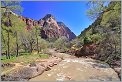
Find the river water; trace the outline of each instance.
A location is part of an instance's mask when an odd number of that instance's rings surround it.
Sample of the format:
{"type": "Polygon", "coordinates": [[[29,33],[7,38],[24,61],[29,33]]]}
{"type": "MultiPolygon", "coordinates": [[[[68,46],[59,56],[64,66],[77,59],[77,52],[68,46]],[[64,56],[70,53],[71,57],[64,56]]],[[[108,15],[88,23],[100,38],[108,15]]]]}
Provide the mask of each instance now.
{"type": "Polygon", "coordinates": [[[33,78],[28,81],[70,81],[68,80],[73,81],[119,81],[119,79],[117,73],[111,68],[110,68],[108,64],[99,62],[90,58],[66,58],[59,63],[59,64],[52,67],[51,70],[47,71],[46,70],[43,74],[33,78]]]}

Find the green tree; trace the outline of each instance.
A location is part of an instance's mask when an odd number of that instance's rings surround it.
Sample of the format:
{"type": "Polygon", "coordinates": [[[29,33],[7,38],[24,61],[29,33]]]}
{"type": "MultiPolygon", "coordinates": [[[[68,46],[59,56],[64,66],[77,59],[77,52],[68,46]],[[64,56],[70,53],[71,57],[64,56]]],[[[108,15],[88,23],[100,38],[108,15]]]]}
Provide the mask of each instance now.
{"type": "Polygon", "coordinates": [[[6,12],[7,11],[11,11],[14,12],[18,14],[22,14],[21,13],[23,10],[20,4],[22,2],[18,1],[1,1],[1,8],[4,8],[6,12]]]}
{"type": "Polygon", "coordinates": [[[34,31],[34,29],[35,28],[31,27],[33,29],[29,30],[28,31],[28,35],[27,39],[29,43],[29,50],[31,54],[33,50],[33,45],[35,44],[36,40],[36,35],[34,31]]]}
{"type": "Polygon", "coordinates": [[[87,14],[89,18],[93,20],[97,18],[103,13],[106,8],[105,4],[109,2],[106,1],[94,0],[95,1],[90,1],[87,3],[89,7],[88,11],[87,9],[87,14]]]}
{"type": "Polygon", "coordinates": [[[38,25],[36,25],[35,28],[36,41],[36,45],[38,53],[39,53],[39,39],[40,35],[39,37],[40,29],[38,25]]]}
{"type": "Polygon", "coordinates": [[[23,30],[20,34],[20,40],[22,43],[22,48],[26,51],[24,52],[29,52],[30,45],[29,42],[28,38],[29,34],[27,30],[23,30]]]}
{"type": "MultiPolygon", "coordinates": [[[[120,44],[121,42],[121,37],[120,39],[121,33],[121,1],[111,1],[106,8],[103,9],[101,14],[99,14],[97,19],[92,25],[93,30],[91,35],[90,36],[93,41],[93,42],[97,42],[98,44],[97,51],[96,49],[97,53],[96,58],[100,60],[104,61],[110,64],[110,65],[114,64],[115,65],[120,66],[120,63],[115,64],[117,63],[115,62],[121,61],[121,52],[120,54],[121,48],[120,44]],[[97,31],[97,33],[94,33],[94,31],[97,31]],[[101,19],[98,20],[98,18],[99,18],[101,19]]],[[[86,34],[87,35],[88,35],[87,31],[86,34]]],[[[96,10],[95,12],[97,12],[96,10]]]]}
{"type": "Polygon", "coordinates": [[[39,51],[47,49],[49,45],[48,41],[45,40],[40,37],[38,39],[39,45],[38,43],[39,51]]]}
{"type": "Polygon", "coordinates": [[[19,46],[21,45],[21,41],[19,40],[20,38],[20,32],[21,34],[24,29],[25,31],[25,28],[26,24],[21,20],[19,20],[17,16],[11,15],[11,18],[10,18],[12,21],[12,28],[13,36],[15,36],[16,42],[15,40],[16,44],[15,42],[16,46],[16,56],[20,55],[19,54],[19,46]]]}
{"type": "MultiPolygon", "coordinates": [[[[16,1],[1,1],[1,8],[3,8],[2,16],[3,16],[8,17],[4,19],[6,20],[1,22],[4,23],[7,28],[6,27],[7,37],[7,56],[6,54],[7,58],[11,59],[10,58],[10,35],[12,24],[11,25],[10,13],[15,12],[17,13],[18,11],[18,13],[21,12],[21,8],[22,9],[20,5],[20,2],[16,1]]],[[[3,18],[4,17],[2,17],[2,18],[3,18]]]]}
{"type": "Polygon", "coordinates": [[[64,36],[63,36],[59,38],[55,41],[55,44],[54,44],[56,48],[61,49],[65,48],[67,43],[70,41],[64,36]]]}
{"type": "Polygon", "coordinates": [[[88,44],[93,42],[91,38],[89,37],[85,37],[84,40],[84,44],[88,44]]]}

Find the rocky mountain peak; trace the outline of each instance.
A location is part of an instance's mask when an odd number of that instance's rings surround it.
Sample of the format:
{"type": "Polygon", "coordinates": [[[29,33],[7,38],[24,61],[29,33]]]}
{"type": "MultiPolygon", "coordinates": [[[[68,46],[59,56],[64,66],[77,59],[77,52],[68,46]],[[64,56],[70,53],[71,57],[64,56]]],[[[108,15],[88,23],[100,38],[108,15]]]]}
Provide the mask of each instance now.
{"type": "Polygon", "coordinates": [[[21,16],[20,19],[24,21],[28,26],[28,27],[32,27],[36,25],[41,26],[39,27],[43,27],[43,29],[40,33],[42,38],[46,39],[49,38],[59,38],[61,36],[65,36],[70,40],[74,39],[76,36],[63,22],[58,22],[56,21],[54,16],[51,14],[47,14],[46,16],[38,21],[34,21],[33,19],[26,18],[21,16]]]}
{"type": "Polygon", "coordinates": [[[66,27],[66,25],[62,22],[58,22],[56,23],[60,26],[62,26],[66,27]]]}
{"type": "Polygon", "coordinates": [[[51,14],[47,14],[43,19],[43,20],[47,20],[52,18],[53,19],[55,20],[55,17],[51,14]]]}

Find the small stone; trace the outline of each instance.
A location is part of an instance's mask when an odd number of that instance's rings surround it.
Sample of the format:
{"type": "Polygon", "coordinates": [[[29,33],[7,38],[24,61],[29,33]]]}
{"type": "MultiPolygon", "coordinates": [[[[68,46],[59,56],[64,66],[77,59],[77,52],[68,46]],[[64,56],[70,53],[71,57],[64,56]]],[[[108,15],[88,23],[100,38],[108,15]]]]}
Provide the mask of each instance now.
{"type": "Polygon", "coordinates": [[[47,71],[52,70],[50,69],[52,68],[48,67],[44,70],[47,71]]]}
{"type": "Polygon", "coordinates": [[[31,67],[35,67],[36,65],[37,64],[33,62],[32,64],[31,62],[29,66],[31,67]]]}

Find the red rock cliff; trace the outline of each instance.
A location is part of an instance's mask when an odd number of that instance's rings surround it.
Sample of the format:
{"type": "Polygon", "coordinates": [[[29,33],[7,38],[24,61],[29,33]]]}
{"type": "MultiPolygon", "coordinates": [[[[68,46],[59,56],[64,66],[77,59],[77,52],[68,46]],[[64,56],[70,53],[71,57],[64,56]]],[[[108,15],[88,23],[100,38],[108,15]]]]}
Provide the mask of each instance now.
{"type": "Polygon", "coordinates": [[[42,38],[46,39],[49,38],[59,38],[61,36],[65,36],[70,40],[74,39],[76,36],[63,22],[57,22],[55,18],[53,18],[55,17],[50,14],[47,14],[46,16],[38,21],[36,21],[32,19],[21,16],[18,17],[25,22],[28,26],[27,25],[27,30],[28,30],[32,28],[34,28],[32,27],[37,25],[41,27],[39,28],[43,28],[40,32],[42,38]]]}

